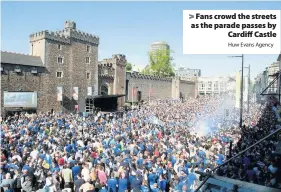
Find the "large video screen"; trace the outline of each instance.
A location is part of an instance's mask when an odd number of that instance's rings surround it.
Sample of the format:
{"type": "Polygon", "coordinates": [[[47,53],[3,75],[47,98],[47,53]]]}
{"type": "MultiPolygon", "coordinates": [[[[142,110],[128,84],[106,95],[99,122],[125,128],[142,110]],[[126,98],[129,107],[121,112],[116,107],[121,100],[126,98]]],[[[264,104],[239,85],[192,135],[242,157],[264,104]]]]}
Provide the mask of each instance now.
{"type": "Polygon", "coordinates": [[[37,106],[37,92],[4,92],[4,107],[23,107],[36,108],[37,106]]]}

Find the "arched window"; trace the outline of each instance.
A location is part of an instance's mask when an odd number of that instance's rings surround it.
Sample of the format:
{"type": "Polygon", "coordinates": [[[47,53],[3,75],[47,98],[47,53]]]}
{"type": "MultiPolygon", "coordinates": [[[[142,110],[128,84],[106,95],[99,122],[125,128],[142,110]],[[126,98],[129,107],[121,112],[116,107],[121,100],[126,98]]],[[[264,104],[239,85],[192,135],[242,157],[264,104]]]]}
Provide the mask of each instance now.
{"type": "Polygon", "coordinates": [[[105,84],[104,83],[101,87],[101,95],[108,95],[108,86],[105,84]]]}

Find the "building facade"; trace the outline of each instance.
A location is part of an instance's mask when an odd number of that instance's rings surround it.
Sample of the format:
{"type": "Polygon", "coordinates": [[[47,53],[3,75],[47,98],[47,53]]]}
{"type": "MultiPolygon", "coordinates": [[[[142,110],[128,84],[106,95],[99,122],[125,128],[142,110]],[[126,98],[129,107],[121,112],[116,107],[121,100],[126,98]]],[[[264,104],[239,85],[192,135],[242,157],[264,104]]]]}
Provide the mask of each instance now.
{"type": "Polygon", "coordinates": [[[197,86],[196,82],[186,81],[179,78],[167,78],[141,74],[136,72],[131,73],[127,71],[126,94],[126,101],[135,103],[136,102],[153,100],[158,99],[177,99],[179,98],[186,99],[198,97],[197,96],[196,88],[197,86]]]}
{"type": "Polygon", "coordinates": [[[153,52],[159,50],[170,50],[170,46],[165,42],[155,42],[151,44],[149,50],[149,52],[153,52]]]}
{"type": "MultiPolygon", "coordinates": [[[[279,71],[279,62],[277,61],[278,62],[274,62],[267,68],[268,72],[268,81],[269,83],[273,81],[276,77],[276,75],[279,71]]],[[[268,92],[269,93],[277,93],[278,91],[278,81],[276,81],[269,87],[268,92]]]]}
{"type": "MultiPolygon", "coordinates": [[[[126,74],[126,56],[122,54],[116,54],[109,58],[98,61],[98,55],[99,37],[94,35],[82,32],[76,29],[76,23],[72,21],[66,21],[64,24],[64,29],[56,32],[44,31],[38,32],[30,35],[30,54],[28,55],[1,51],[1,115],[5,115],[7,111],[16,110],[20,110],[16,107],[4,107],[4,92],[37,92],[37,112],[48,112],[52,111],[73,112],[77,110],[81,112],[87,111],[87,105],[87,101],[89,97],[95,97],[101,95],[126,95],[126,100],[125,97],[119,97],[118,102],[119,106],[123,106],[126,101],[131,101],[146,100],[148,97],[154,99],[194,97],[196,94],[196,87],[194,82],[183,81],[179,79],[163,78],[152,76],[135,75],[133,72],[131,75],[126,74]],[[131,99],[130,92],[135,92],[139,94],[139,98],[134,93],[131,99]],[[151,85],[151,90],[146,86],[151,85]],[[133,88],[138,86],[138,90],[133,88]]],[[[157,45],[163,46],[169,49],[169,45],[157,45]]],[[[88,111],[92,111],[89,107],[88,111]]]]}
{"type": "Polygon", "coordinates": [[[178,76],[182,78],[189,77],[201,77],[201,70],[199,69],[193,69],[181,67],[176,70],[175,71],[176,76],[178,76]]]}
{"type": "MultiPolygon", "coordinates": [[[[78,108],[85,108],[85,97],[97,95],[101,93],[101,87],[104,86],[104,82],[109,81],[108,86],[112,94],[121,94],[120,87],[125,87],[125,69],[126,57],[120,54],[114,55],[112,58],[103,60],[99,66],[98,57],[98,53],[99,37],[76,30],[76,23],[71,21],[66,21],[63,30],[54,32],[43,31],[30,35],[30,55],[26,55],[2,52],[1,57],[1,79],[2,83],[1,94],[1,99],[3,96],[3,91],[34,91],[38,92],[38,100],[37,111],[47,112],[52,110],[57,111],[73,111],[78,105],[78,108]],[[104,65],[111,66],[114,78],[104,75],[104,65]],[[31,72],[32,69],[37,72],[36,74],[31,72]]],[[[3,98],[2,103],[1,108],[3,113],[6,109],[3,108],[3,98]]],[[[120,102],[124,103],[121,98],[120,102]]],[[[84,109],[79,110],[84,112],[84,109]]]]}
{"type": "Polygon", "coordinates": [[[235,79],[231,77],[199,77],[198,80],[198,94],[201,95],[213,95],[226,93],[233,92],[234,94],[235,90],[235,79]]]}

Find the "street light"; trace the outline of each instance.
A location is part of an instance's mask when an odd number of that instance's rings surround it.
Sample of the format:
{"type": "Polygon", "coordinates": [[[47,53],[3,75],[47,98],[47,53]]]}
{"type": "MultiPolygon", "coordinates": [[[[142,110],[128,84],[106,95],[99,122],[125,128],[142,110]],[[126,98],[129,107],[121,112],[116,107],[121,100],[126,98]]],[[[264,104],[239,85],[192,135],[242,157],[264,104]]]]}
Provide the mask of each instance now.
{"type": "Polygon", "coordinates": [[[247,101],[248,99],[247,104],[247,112],[249,116],[249,106],[250,108],[249,104],[250,100],[249,102],[250,98],[250,65],[247,67],[243,67],[248,69],[248,88],[247,92],[248,90],[247,101]]]}
{"type": "Polygon", "coordinates": [[[242,73],[241,76],[242,76],[241,80],[240,95],[240,120],[239,125],[242,129],[243,119],[243,79],[244,63],[244,56],[243,54],[240,56],[229,56],[232,57],[238,58],[236,57],[242,58],[242,64],[241,69],[242,73]]]}
{"type": "MultiPolygon", "coordinates": [[[[249,115],[249,109],[250,95],[250,81],[251,83],[250,78],[250,64],[248,67],[244,67],[244,69],[248,69],[248,74],[247,79],[248,77],[248,88],[247,93],[248,91],[247,96],[247,112],[249,115]]],[[[241,72],[241,71],[242,70],[238,71],[241,72]]],[[[243,90],[244,92],[244,87],[243,90]]]]}

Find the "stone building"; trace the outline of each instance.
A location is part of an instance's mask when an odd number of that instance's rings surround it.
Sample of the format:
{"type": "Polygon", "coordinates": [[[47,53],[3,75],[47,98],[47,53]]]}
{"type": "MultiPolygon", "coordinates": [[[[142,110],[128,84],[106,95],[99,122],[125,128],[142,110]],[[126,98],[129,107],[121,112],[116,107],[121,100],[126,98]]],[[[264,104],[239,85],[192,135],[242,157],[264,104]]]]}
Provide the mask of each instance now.
{"type": "MultiPolygon", "coordinates": [[[[31,92],[35,91],[40,93],[43,89],[45,78],[48,73],[42,62],[40,57],[14,53],[5,52],[1,52],[1,114],[5,114],[5,110],[3,106],[4,100],[4,91],[15,91],[22,92],[20,91],[31,92]]],[[[37,99],[40,104],[44,99],[42,95],[37,99]]]]}
{"type": "MultiPolygon", "coordinates": [[[[1,114],[4,115],[7,111],[16,110],[28,110],[21,108],[4,107],[4,92],[36,92],[37,96],[37,106],[34,110],[38,112],[60,111],[67,112],[71,112],[78,110],[81,112],[93,110],[88,106],[93,104],[88,102],[89,98],[93,99],[107,95],[118,97],[118,105],[123,106],[126,101],[131,101],[132,99],[129,93],[133,91],[133,86],[138,87],[137,91],[141,96],[141,101],[149,97],[151,91],[151,98],[158,98],[156,99],[187,97],[196,95],[196,87],[194,82],[183,81],[179,79],[163,78],[152,76],[137,75],[133,73],[129,75],[126,71],[126,56],[121,54],[116,54],[109,58],[98,61],[98,55],[99,37],[86,33],[80,31],[76,29],[76,23],[71,21],[64,22],[64,29],[56,32],[44,31],[38,32],[30,35],[30,55],[6,52],[1,51],[1,114]],[[125,100],[125,94],[127,99],[125,100]]],[[[134,101],[139,101],[135,97],[134,101]]]]}
{"type": "MultiPolygon", "coordinates": [[[[102,86],[102,82],[113,80],[110,94],[121,94],[120,87],[125,87],[125,67],[126,59],[124,55],[115,55],[110,59],[103,60],[103,65],[111,65],[114,69],[113,77],[120,76],[116,79],[98,72],[102,70],[98,62],[98,53],[99,37],[76,30],[76,23],[71,21],[66,21],[63,30],[54,32],[44,31],[38,32],[30,35],[30,55],[2,52],[1,57],[1,99],[1,107],[3,114],[5,111],[3,104],[3,91],[22,91],[20,92],[34,91],[38,92],[38,100],[37,111],[47,112],[52,110],[57,111],[74,111],[76,106],[84,108],[86,97],[100,95],[99,80],[102,86]],[[58,90],[63,95],[59,98],[58,90]]],[[[84,112],[84,109],[79,110],[84,112]]]]}
{"type": "Polygon", "coordinates": [[[136,72],[131,73],[127,72],[126,93],[126,101],[135,103],[141,101],[147,101],[157,99],[169,99],[171,98],[176,99],[181,98],[185,99],[197,97],[197,86],[196,82],[186,81],[182,80],[179,78],[167,78],[141,74],[136,72]]]}
{"type": "Polygon", "coordinates": [[[198,94],[201,95],[214,95],[228,93],[230,92],[233,93],[235,92],[235,79],[232,77],[222,77],[216,76],[214,77],[199,77],[198,80],[198,94]]]}
{"type": "MultiPolygon", "coordinates": [[[[126,63],[127,61],[125,55],[117,54],[118,55],[113,55],[112,58],[103,59],[103,61],[99,62],[99,87],[100,87],[99,91],[99,95],[123,95],[125,94],[126,74],[126,63]]],[[[119,106],[123,106],[125,103],[125,99],[124,97],[120,97],[118,101],[119,106]]]]}

